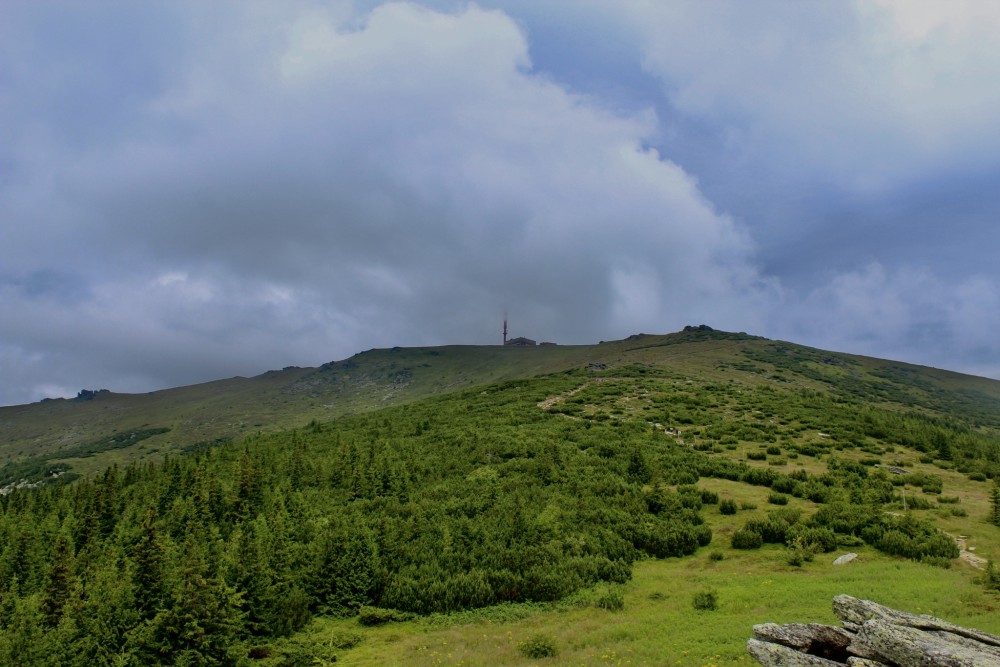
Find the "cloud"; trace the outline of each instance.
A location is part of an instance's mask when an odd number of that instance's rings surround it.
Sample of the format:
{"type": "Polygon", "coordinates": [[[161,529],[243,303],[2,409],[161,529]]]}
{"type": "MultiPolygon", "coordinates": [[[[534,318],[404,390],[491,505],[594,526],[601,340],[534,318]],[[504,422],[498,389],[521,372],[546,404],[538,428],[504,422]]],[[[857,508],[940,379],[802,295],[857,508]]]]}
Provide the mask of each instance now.
{"type": "Polygon", "coordinates": [[[732,156],[753,159],[760,153],[779,153],[780,175],[787,178],[824,176],[847,190],[885,190],[935,164],[994,160],[1000,141],[990,129],[1000,104],[1000,89],[983,83],[1000,77],[1000,20],[996,10],[977,2],[948,3],[946,11],[939,3],[863,0],[856,3],[810,4],[770,3],[670,3],[634,2],[623,5],[644,45],[646,67],[660,78],[672,106],[683,114],[712,120],[727,128],[732,156]]]}
{"type": "MultiPolygon", "coordinates": [[[[5,206],[20,231],[2,253],[13,277],[3,297],[14,315],[0,330],[0,339],[37,361],[6,361],[37,384],[10,388],[1,400],[38,393],[48,386],[107,386],[119,390],[136,390],[261,370],[290,363],[320,363],[374,345],[494,342],[505,306],[516,334],[567,342],[590,342],[634,332],[674,330],[694,318],[742,329],[755,322],[774,287],[753,265],[753,243],[737,223],[706,200],[688,174],[648,144],[658,121],[651,110],[622,115],[533,71],[523,28],[501,12],[471,7],[449,14],[409,4],[386,4],[363,16],[306,9],[277,23],[251,12],[231,18],[239,30],[200,34],[194,54],[150,66],[170,71],[159,87],[111,112],[128,116],[129,131],[110,137],[83,120],[80,131],[102,134],[99,149],[79,149],[48,137],[13,154],[17,176],[28,186],[5,206]],[[26,292],[14,285],[34,269],[74,275],[80,291],[70,303],[26,292]],[[29,227],[33,208],[45,211],[46,244],[29,227]]],[[[195,11],[180,18],[204,29],[195,11]]]]}
{"type": "Polygon", "coordinates": [[[5,6],[0,27],[0,292],[6,315],[0,322],[0,404],[88,388],[141,391],[295,364],[318,364],[374,346],[496,342],[505,309],[514,334],[574,344],[671,329],[695,323],[1000,376],[995,330],[1000,279],[995,270],[997,141],[991,125],[1000,104],[994,81],[1000,70],[996,15],[969,1],[943,14],[935,4],[867,0],[853,4],[625,3],[426,2],[297,2],[181,2],[155,6],[97,2],[66,12],[60,3],[5,6]]]}
{"type": "Polygon", "coordinates": [[[942,278],[925,269],[911,267],[889,270],[876,262],[856,270],[837,275],[826,284],[810,292],[775,329],[782,336],[795,341],[807,340],[818,347],[905,361],[992,377],[1000,376],[1000,347],[995,334],[1000,326],[1000,282],[989,276],[973,276],[958,282],[942,278]]]}

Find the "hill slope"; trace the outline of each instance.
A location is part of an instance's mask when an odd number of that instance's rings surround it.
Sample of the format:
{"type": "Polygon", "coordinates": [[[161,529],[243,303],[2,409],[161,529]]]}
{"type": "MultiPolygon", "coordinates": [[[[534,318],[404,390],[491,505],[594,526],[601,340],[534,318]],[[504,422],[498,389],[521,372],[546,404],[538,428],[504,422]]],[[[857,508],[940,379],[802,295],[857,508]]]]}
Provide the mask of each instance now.
{"type": "MultiPolygon", "coordinates": [[[[817,617],[833,593],[847,593],[919,611],[926,608],[991,631],[995,604],[952,534],[990,559],[1000,552],[989,478],[1000,478],[1000,429],[996,426],[997,383],[890,362],[832,353],[736,334],[699,330],[563,349],[446,348],[374,351],[317,369],[292,369],[242,381],[306,397],[334,386],[356,414],[243,437],[161,461],[108,469],[78,484],[53,484],[0,497],[0,662],[91,664],[119,655],[124,664],[153,664],[161,656],[207,651],[225,665],[251,654],[267,665],[338,664],[529,664],[530,630],[547,629],[535,644],[560,651],[571,664],[742,664],[743,643],[753,622],[817,617]],[[719,615],[691,615],[691,600],[717,592],[719,615]],[[847,571],[832,567],[832,550],[859,552],[861,562],[847,571]]],[[[142,447],[168,434],[151,424],[58,451],[94,455],[70,459],[75,471],[117,455],[140,456],[142,447]]],[[[219,386],[199,385],[203,400],[224,402],[219,386]]],[[[121,398],[99,394],[86,404],[121,398]]]]}
{"type": "Polygon", "coordinates": [[[538,347],[469,346],[375,349],[316,368],[291,367],[250,378],[240,377],[142,394],[83,391],[77,399],[47,400],[28,405],[0,407],[0,486],[22,479],[33,481],[59,468],[85,474],[102,470],[106,465],[148,458],[260,431],[269,432],[412,401],[493,382],[584,369],[620,368],[635,365],[699,378],[787,387],[809,388],[845,398],[959,417],[977,425],[1000,426],[1000,382],[925,367],[831,352],[745,335],[692,327],[668,336],[639,334],[623,340],[594,345],[538,347]]]}

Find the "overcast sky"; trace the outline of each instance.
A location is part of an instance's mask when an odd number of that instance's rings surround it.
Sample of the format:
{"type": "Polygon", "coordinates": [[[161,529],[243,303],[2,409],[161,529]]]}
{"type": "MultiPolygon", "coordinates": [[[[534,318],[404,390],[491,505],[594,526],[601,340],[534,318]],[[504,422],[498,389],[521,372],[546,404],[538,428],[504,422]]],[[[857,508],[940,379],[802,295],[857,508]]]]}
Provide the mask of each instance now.
{"type": "Polygon", "coordinates": [[[1000,378],[1000,3],[977,0],[733,1],[713,0],[511,0],[398,2],[14,0],[0,4],[0,404],[23,403],[93,388],[140,392],[294,365],[316,365],[374,347],[499,342],[505,310],[513,334],[565,343],[588,343],[698,324],[1000,378]]]}

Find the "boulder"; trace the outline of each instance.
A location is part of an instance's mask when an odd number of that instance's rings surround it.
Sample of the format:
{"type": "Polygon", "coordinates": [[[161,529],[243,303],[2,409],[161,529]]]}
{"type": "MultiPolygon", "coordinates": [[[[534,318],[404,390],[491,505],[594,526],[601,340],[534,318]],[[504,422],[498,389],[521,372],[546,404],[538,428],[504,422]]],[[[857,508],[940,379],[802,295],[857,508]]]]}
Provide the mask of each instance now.
{"type": "Polygon", "coordinates": [[[1000,637],[969,628],[965,628],[931,616],[914,614],[892,609],[874,602],[842,595],[834,598],[833,609],[843,627],[806,623],[779,624],[767,623],[753,626],[754,637],[748,640],[747,647],[751,655],[764,667],[819,667],[828,666],[877,667],[1000,667],[1000,637]]]}

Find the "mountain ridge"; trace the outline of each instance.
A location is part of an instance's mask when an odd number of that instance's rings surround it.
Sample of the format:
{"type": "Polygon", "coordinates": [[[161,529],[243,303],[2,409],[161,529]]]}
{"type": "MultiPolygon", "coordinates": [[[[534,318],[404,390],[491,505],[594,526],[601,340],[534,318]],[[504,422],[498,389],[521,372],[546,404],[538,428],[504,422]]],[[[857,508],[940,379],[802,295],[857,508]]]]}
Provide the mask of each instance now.
{"type": "Polygon", "coordinates": [[[702,325],[667,334],[634,334],[624,339],[593,344],[528,347],[465,345],[375,348],[316,367],[291,366],[250,377],[236,377],[139,394],[84,390],[76,399],[49,399],[26,405],[0,407],[0,465],[41,456],[50,461],[65,460],[75,470],[85,473],[98,471],[105,465],[161,456],[177,449],[196,447],[260,431],[278,431],[500,381],[557,373],[586,372],[588,368],[639,365],[701,378],[802,387],[940,414],[955,413],[976,423],[1000,427],[1000,381],[940,369],[825,350],[746,334],[718,331],[702,325]],[[161,428],[161,432],[125,448],[104,450],[82,457],[72,455],[82,447],[120,433],[161,428]]]}

